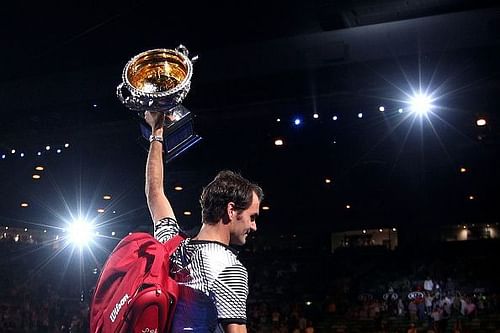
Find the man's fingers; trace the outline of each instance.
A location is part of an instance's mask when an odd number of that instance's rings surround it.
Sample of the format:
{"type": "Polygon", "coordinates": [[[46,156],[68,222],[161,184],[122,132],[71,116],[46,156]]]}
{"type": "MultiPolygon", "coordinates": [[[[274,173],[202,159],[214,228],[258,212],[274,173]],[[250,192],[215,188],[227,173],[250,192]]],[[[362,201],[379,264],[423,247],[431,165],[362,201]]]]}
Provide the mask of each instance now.
{"type": "Polygon", "coordinates": [[[161,112],[156,112],[146,111],[145,114],[145,119],[149,124],[153,125],[153,124],[157,125],[161,125],[162,124],[164,120],[165,114],[161,112]]]}

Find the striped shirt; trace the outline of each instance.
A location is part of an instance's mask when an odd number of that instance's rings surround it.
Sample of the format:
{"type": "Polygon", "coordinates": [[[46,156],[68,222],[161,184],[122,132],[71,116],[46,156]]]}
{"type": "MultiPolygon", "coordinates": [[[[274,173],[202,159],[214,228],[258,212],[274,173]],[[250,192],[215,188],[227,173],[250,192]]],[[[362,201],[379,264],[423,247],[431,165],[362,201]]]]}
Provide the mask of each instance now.
{"type": "MultiPolygon", "coordinates": [[[[248,277],[246,269],[237,258],[237,253],[231,248],[219,242],[194,240],[186,238],[170,258],[170,273],[181,287],[181,296],[175,313],[173,327],[174,331],[203,331],[210,332],[214,330],[218,324],[238,323],[246,324],[246,302],[248,294],[248,277]],[[176,329],[176,321],[180,326],[176,329]]],[[[180,232],[179,226],[173,218],[163,218],[155,225],[155,238],[163,243],[180,232]]]]}

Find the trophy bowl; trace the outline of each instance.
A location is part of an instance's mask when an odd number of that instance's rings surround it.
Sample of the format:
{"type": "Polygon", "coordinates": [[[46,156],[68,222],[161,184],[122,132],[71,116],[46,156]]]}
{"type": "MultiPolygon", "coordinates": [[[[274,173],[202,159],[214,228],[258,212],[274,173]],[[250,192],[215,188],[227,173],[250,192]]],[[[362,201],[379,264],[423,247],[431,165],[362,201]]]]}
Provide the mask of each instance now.
{"type": "Polygon", "coordinates": [[[132,110],[141,112],[148,111],[168,112],[183,101],[190,89],[191,78],[193,73],[193,63],[197,58],[190,59],[188,51],[182,44],[175,49],[155,49],[146,51],[139,54],[130,59],[123,70],[122,77],[122,83],[117,86],[117,96],[122,103],[128,108],[132,110]]]}
{"type": "MultiPolygon", "coordinates": [[[[174,49],[154,49],[143,52],[130,59],[123,69],[122,76],[122,81],[117,87],[116,93],[119,100],[129,109],[137,112],[143,118],[145,111],[158,112],[164,112],[167,116],[164,125],[164,139],[165,161],[168,162],[201,140],[201,137],[195,134],[193,126],[193,114],[186,108],[180,104],[188,94],[193,73],[193,64],[197,57],[189,58],[189,52],[182,44],[174,49]]],[[[141,132],[145,139],[149,139],[151,132],[150,128],[142,121],[141,126],[141,132]]]]}

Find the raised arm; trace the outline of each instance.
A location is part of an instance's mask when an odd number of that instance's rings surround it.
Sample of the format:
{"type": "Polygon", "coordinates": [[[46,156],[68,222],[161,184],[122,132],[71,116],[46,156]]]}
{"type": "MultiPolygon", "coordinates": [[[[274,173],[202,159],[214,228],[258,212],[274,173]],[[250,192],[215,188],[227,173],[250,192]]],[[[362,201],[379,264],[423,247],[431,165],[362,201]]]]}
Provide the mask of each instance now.
{"type": "MultiPolygon", "coordinates": [[[[145,175],[145,193],[149,210],[154,223],[156,224],[158,220],[167,217],[175,218],[173,210],[165,194],[163,180],[164,182],[163,148],[162,142],[157,140],[151,140],[146,166],[145,175]]],[[[151,126],[153,137],[159,137],[163,138],[163,125],[165,118],[165,114],[158,112],[145,112],[145,121],[151,126]]]]}

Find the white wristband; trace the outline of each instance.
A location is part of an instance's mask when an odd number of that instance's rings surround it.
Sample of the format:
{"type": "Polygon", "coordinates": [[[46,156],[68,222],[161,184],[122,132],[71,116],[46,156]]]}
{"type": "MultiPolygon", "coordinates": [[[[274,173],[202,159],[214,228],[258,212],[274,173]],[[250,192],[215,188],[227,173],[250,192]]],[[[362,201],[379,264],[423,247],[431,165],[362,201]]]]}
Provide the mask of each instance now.
{"type": "Polygon", "coordinates": [[[163,143],[163,137],[161,136],[150,135],[149,140],[150,143],[154,141],[157,141],[163,143]]]}

